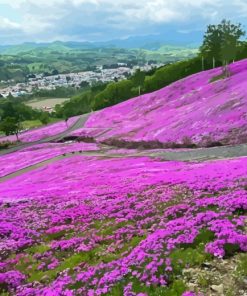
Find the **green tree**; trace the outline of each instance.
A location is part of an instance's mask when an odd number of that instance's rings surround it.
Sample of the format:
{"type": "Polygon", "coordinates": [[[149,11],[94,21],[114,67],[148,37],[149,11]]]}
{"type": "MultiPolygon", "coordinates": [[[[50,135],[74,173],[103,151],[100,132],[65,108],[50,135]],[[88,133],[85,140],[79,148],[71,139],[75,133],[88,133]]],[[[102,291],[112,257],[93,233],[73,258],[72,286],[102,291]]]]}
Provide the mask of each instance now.
{"type": "Polygon", "coordinates": [[[21,125],[19,121],[16,118],[12,117],[6,117],[5,119],[1,121],[0,126],[0,130],[5,133],[6,137],[7,136],[15,134],[17,139],[17,141],[19,141],[19,137],[18,136],[21,129],[21,125]]]}
{"type": "Polygon", "coordinates": [[[230,74],[228,67],[229,62],[234,60],[236,57],[239,44],[239,39],[246,33],[242,30],[241,25],[242,24],[235,25],[230,23],[232,22],[223,20],[221,24],[221,28],[223,33],[220,55],[221,55],[221,60],[225,68],[224,69],[226,76],[229,76],[230,74]]]}
{"type": "Polygon", "coordinates": [[[93,109],[96,110],[110,106],[121,102],[132,97],[134,95],[132,91],[133,86],[134,86],[132,81],[128,80],[123,80],[116,83],[109,83],[105,89],[101,92],[96,95],[94,99],[93,109]]]}
{"type": "Polygon", "coordinates": [[[90,86],[89,82],[85,81],[82,81],[80,84],[80,88],[85,88],[90,86]]]}
{"type": "Polygon", "coordinates": [[[209,25],[206,32],[205,32],[202,46],[200,48],[200,55],[207,60],[211,60],[214,68],[217,62],[222,62],[223,59],[229,61],[234,59],[236,55],[237,47],[239,43],[240,38],[245,35],[245,33],[242,28],[241,24],[232,24],[230,21],[224,20],[220,24],[216,25],[209,25]]]}
{"type": "Polygon", "coordinates": [[[141,88],[143,87],[145,79],[145,72],[144,72],[139,69],[135,72],[135,73],[132,78],[133,84],[134,82],[134,85],[138,86],[139,93],[139,97],[141,94],[141,88]]]}
{"type": "Polygon", "coordinates": [[[40,116],[40,120],[42,124],[46,124],[45,125],[49,123],[49,118],[50,120],[49,115],[47,112],[42,112],[40,116]]]}

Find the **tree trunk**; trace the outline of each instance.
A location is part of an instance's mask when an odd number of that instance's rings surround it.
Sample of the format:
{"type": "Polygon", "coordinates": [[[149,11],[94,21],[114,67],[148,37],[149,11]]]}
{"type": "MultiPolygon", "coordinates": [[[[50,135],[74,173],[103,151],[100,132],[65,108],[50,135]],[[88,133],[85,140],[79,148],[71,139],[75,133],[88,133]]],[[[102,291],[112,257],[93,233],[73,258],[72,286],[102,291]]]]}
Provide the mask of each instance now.
{"type": "Polygon", "coordinates": [[[203,72],[205,67],[204,62],[204,57],[202,55],[202,70],[203,72]]]}
{"type": "Polygon", "coordinates": [[[227,63],[225,59],[222,63],[223,63],[222,68],[223,66],[223,73],[226,78],[227,76],[227,63]]]}
{"type": "Polygon", "coordinates": [[[215,58],[213,56],[213,70],[215,67],[215,58]]]}
{"type": "Polygon", "coordinates": [[[141,86],[139,86],[139,97],[141,94],[141,86]]]}
{"type": "Polygon", "coordinates": [[[19,142],[19,140],[18,131],[16,134],[17,142],[19,142]]]}
{"type": "Polygon", "coordinates": [[[230,72],[228,63],[226,60],[225,65],[225,69],[227,79],[229,76],[230,78],[230,72]]]}

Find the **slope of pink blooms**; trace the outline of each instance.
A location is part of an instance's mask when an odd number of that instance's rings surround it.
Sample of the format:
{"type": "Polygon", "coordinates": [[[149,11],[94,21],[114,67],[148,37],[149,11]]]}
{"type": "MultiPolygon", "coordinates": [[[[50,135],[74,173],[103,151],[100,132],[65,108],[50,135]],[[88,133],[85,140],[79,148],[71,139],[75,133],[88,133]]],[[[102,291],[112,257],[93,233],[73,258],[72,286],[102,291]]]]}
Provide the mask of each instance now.
{"type": "MultiPolygon", "coordinates": [[[[161,288],[170,284],[174,271],[174,251],[203,243],[204,251],[213,257],[222,257],[230,255],[229,250],[247,252],[246,222],[247,198],[247,158],[242,158],[198,163],[166,162],[143,157],[138,158],[130,157],[119,159],[99,159],[92,157],[75,156],[71,158],[58,161],[0,184],[0,255],[2,259],[0,265],[0,290],[9,291],[11,295],[24,296],[41,295],[105,295],[118,287],[122,292],[113,295],[150,295],[145,292],[136,293],[133,288],[138,282],[143,289],[161,288]],[[201,242],[204,233],[209,239],[201,242]]],[[[196,295],[190,291],[183,295],[196,295]]]]}
{"type": "MultiPolygon", "coordinates": [[[[198,162],[163,161],[146,157],[131,157],[130,153],[137,153],[137,150],[116,149],[107,151],[104,157],[88,157],[81,155],[61,159],[0,183],[0,294],[22,296],[93,296],[110,295],[137,296],[170,295],[166,293],[182,275],[182,269],[200,265],[206,260],[229,257],[238,252],[247,252],[246,214],[247,208],[247,157],[233,159],[198,162]],[[120,154],[122,158],[107,158],[113,153],[120,154]]],[[[215,69],[194,75],[177,82],[159,91],[136,98],[93,114],[87,122],[85,127],[73,132],[72,135],[94,137],[98,141],[117,139],[128,141],[158,141],[164,143],[183,143],[191,141],[199,146],[206,146],[213,142],[232,144],[246,142],[247,136],[246,122],[247,118],[247,60],[230,65],[231,78],[209,82],[212,78],[221,74],[221,69],[215,69]]],[[[37,145],[0,157],[0,177],[65,153],[98,149],[97,144],[77,143],[66,144],[51,143],[37,145]]],[[[21,141],[34,141],[60,133],[66,129],[65,123],[60,123],[21,134],[21,141]]],[[[202,296],[183,287],[178,296],[202,296]]],[[[70,119],[69,126],[76,121],[76,117],[70,119]]]]}
{"type": "Polygon", "coordinates": [[[76,134],[96,137],[99,142],[111,138],[115,138],[127,141],[158,141],[166,144],[173,143],[181,143],[190,141],[199,146],[206,146],[218,141],[224,144],[237,144],[247,142],[247,59],[230,65],[231,77],[210,82],[211,79],[222,74],[221,68],[214,69],[196,74],[182,80],[176,82],[158,91],[132,99],[112,107],[107,108],[92,115],[87,122],[84,129],[80,129],[76,134]],[[99,134],[98,128],[105,128],[105,133],[99,134]]]}
{"type": "Polygon", "coordinates": [[[38,144],[28,148],[20,150],[20,151],[8,154],[0,157],[0,177],[13,173],[19,170],[46,160],[63,154],[65,153],[81,151],[91,151],[98,150],[97,145],[93,143],[73,143],[69,144],[53,143],[48,143],[46,144],[38,144]]]}
{"type": "MultiPolygon", "coordinates": [[[[20,141],[25,142],[32,142],[40,140],[44,138],[56,135],[63,132],[69,127],[73,125],[77,121],[79,117],[77,116],[68,119],[67,126],[65,121],[62,121],[39,128],[30,130],[22,133],[19,136],[20,141]]],[[[2,137],[0,138],[0,142],[9,141],[14,142],[16,141],[16,137],[15,135],[11,135],[11,136],[2,137]]]]}

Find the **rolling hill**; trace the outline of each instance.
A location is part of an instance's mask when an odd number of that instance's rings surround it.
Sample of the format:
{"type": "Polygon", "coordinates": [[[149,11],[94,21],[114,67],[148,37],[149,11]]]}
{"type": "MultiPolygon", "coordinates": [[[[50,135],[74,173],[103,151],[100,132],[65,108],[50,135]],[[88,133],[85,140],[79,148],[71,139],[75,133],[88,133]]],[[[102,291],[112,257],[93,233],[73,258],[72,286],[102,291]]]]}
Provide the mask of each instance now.
{"type": "Polygon", "coordinates": [[[205,71],[191,76],[176,82],[158,91],[135,98],[114,106],[107,108],[92,115],[87,122],[84,129],[79,130],[77,135],[85,135],[95,137],[100,142],[105,141],[112,142],[116,141],[129,142],[156,142],[160,143],[165,147],[172,147],[179,145],[187,147],[192,145],[201,146],[223,145],[230,144],[240,144],[247,141],[247,131],[246,127],[247,117],[247,91],[246,87],[247,59],[230,65],[231,76],[228,79],[223,77],[221,68],[205,71]],[[102,128],[105,129],[102,134],[102,128]]]}
{"type": "Polygon", "coordinates": [[[175,40],[171,38],[169,40],[164,36],[158,35],[154,35],[134,36],[123,39],[118,39],[106,41],[96,42],[84,42],[70,41],[66,42],[58,41],[43,43],[30,42],[26,42],[21,44],[13,45],[0,45],[0,54],[15,55],[20,53],[42,48],[51,49],[55,48],[67,51],[72,50],[88,50],[98,48],[113,48],[132,49],[136,48],[150,50],[155,51],[166,47],[170,50],[173,48],[182,48],[184,49],[197,48],[199,43],[198,44],[193,42],[187,38],[183,38],[181,37],[185,37],[184,34],[179,34],[175,40]],[[181,39],[183,40],[181,43],[181,39]]]}
{"type": "Polygon", "coordinates": [[[164,64],[196,56],[197,49],[183,46],[175,46],[167,45],[159,50],[155,47],[147,47],[147,49],[118,47],[112,44],[81,42],[62,42],[58,41],[50,43],[26,43],[18,45],[0,46],[0,80],[6,81],[13,78],[16,82],[23,82],[30,73],[38,74],[39,73],[52,73],[54,69],[61,73],[70,73],[89,70],[94,70],[98,66],[112,66],[118,63],[126,63],[130,66],[139,65],[146,63],[160,63],[164,64]]]}

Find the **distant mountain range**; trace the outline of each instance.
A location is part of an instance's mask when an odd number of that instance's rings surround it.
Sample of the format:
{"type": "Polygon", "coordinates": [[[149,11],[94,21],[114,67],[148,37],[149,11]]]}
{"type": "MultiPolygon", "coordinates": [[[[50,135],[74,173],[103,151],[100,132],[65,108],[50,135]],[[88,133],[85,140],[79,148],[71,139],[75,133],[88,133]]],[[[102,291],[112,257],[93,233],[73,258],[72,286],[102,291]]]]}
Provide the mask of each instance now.
{"type": "Polygon", "coordinates": [[[131,37],[124,39],[118,39],[102,42],[81,42],[71,41],[67,42],[57,41],[49,43],[41,43],[29,42],[21,44],[15,45],[6,45],[0,46],[0,54],[10,55],[14,55],[18,54],[22,52],[27,52],[32,50],[46,48],[46,49],[67,51],[74,50],[83,50],[99,48],[117,48],[130,49],[137,48],[150,50],[154,51],[159,50],[162,46],[167,45],[174,47],[184,47],[193,48],[198,47],[199,43],[193,43],[192,38],[188,38],[187,34],[180,33],[179,36],[174,36],[174,38],[167,41],[166,36],[160,35],[137,36],[131,37]]]}

